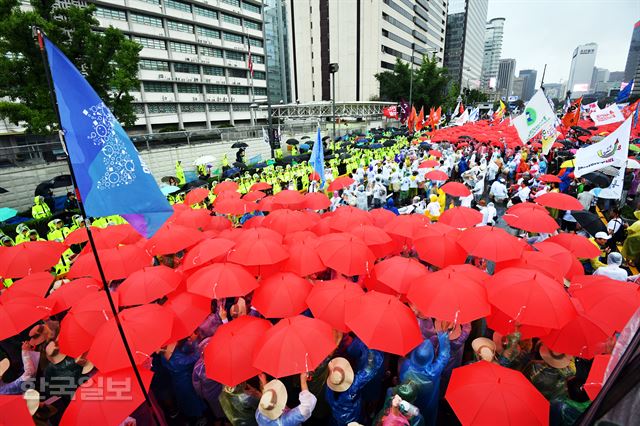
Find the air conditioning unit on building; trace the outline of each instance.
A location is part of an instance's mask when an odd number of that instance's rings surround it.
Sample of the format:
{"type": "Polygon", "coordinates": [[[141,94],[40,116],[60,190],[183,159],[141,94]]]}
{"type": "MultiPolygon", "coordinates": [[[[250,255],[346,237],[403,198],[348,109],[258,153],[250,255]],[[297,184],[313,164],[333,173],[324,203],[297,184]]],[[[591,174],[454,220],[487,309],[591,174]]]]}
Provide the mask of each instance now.
{"type": "Polygon", "coordinates": [[[159,78],[161,79],[164,78],[164,74],[159,74],[158,77],[159,78]]]}
{"type": "Polygon", "coordinates": [[[167,101],[169,98],[166,96],[162,96],[162,100],[165,101],[167,101]]]}

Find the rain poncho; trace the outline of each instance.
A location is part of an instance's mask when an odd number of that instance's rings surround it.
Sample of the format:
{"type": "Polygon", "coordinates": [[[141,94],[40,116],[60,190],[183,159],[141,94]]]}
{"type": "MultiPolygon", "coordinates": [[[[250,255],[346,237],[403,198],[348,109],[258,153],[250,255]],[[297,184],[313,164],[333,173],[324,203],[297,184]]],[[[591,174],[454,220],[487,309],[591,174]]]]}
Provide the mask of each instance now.
{"type": "Polygon", "coordinates": [[[384,209],[389,211],[395,214],[395,215],[399,215],[399,212],[394,203],[393,198],[388,198],[385,205],[384,204],[384,209]]]}
{"type": "Polygon", "coordinates": [[[543,361],[533,361],[524,369],[523,373],[546,399],[550,400],[558,398],[568,398],[568,393],[566,379],[575,375],[575,365],[572,363],[567,367],[560,369],[555,368],[550,366],[543,361]]]}
{"type": "Polygon", "coordinates": [[[183,168],[180,161],[176,161],[175,169],[176,175],[177,180],[178,178],[179,184],[180,185],[184,185],[186,182],[186,180],[183,168]]]}
{"type": "Polygon", "coordinates": [[[195,363],[199,357],[193,343],[187,341],[177,346],[171,357],[168,361],[163,357],[160,358],[161,362],[168,371],[170,376],[173,389],[178,407],[183,414],[190,417],[199,417],[203,415],[205,408],[204,404],[195,391],[192,382],[192,374],[195,363]]]}
{"type": "Polygon", "coordinates": [[[222,391],[223,385],[213,380],[209,379],[206,375],[205,365],[203,356],[203,352],[210,339],[211,338],[205,338],[199,345],[200,358],[195,363],[192,375],[192,379],[193,387],[197,395],[205,401],[216,418],[222,418],[224,414],[220,405],[219,398],[222,391]]]}
{"type": "Polygon", "coordinates": [[[31,211],[33,219],[42,219],[50,217],[52,215],[51,211],[49,207],[45,202],[44,197],[40,196],[36,196],[34,199],[34,204],[31,211]]]}
{"type": "Polygon", "coordinates": [[[258,391],[245,390],[245,382],[239,385],[234,387],[224,386],[222,391],[219,397],[219,401],[226,418],[234,426],[252,426],[257,425],[255,414],[257,410],[260,398],[258,391]]]}

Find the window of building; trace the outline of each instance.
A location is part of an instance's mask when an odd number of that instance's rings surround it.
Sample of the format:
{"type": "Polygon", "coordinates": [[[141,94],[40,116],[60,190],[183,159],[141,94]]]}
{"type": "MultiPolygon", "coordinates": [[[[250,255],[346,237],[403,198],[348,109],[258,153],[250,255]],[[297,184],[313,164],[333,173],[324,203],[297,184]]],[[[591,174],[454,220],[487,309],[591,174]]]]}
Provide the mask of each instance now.
{"type": "Polygon", "coordinates": [[[266,96],[267,94],[267,89],[265,88],[254,88],[254,95],[257,96],[266,96]]]}
{"type": "Polygon", "coordinates": [[[177,88],[179,93],[202,93],[202,86],[198,84],[177,84],[177,88]]]}
{"type": "Polygon", "coordinates": [[[178,112],[177,111],[177,109],[176,104],[147,104],[147,107],[149,114],[174,113],[178,112]]]}
{"type": "Polygon", "coordinates": [[[224,39],[227,41],[235,42],[236,43],[243,44],[244,42],[244,37],[240,35],[231,33],[224,32],[224,39]]]}
{"type": "Polygon", "coordinates": [[[259,14],[261,13],[261,7],[247,2],[243,2],[242,4],[242,8],[248,11],[259,14]]]}
{"type": "Polygon", "coordinates": [[[236,7],[240,7],[240,0],[222,0],[222,2],[236,7]]]}
{"type": "Polygon", "coordinates": [[[221,31],[203,27],[197,27],[197,34],[200,36],[218,39],[222,38],[221,37],[221,31]]]}
{"type": "Polygon", "coordinates": [[[247,70],[233,69],[229,68],[231,69],[228,69],[228,75],[229,77],[238,78],[247,78],[247,70]]]}
{"type": "Polygon", "coordinates": [[[160,5],[160,0],[138,0],[144,2],[151,4],[160,5]]]}
{"type": "Polygon", "coordinates": [[[133,104],[134,112],[138,115],[143,115],[145,112],[144,105],[142,104],[133,104]]]}
{"type": "Polygon", "coordinates": [[[220,67],[210,66],[203,65],[203,73],[206,75],[220,76],[224,76],[225,75],[224,68],[220,67]]]}
{"type": "Polygon", "coordinates": [[[96,17],[103,18],[118,20],[126,21],[126,14],[123,10],[107,8],[98,6],[96,9],[95,14],[96,17]]]}
{"type": "Polygon", "coordinates": [[[217,104],[208,104],[209,111],[216,112],[228,112],[229,110],[229,104],[221,104],[215,103],[217,104]]]}
{"type": "Polygon", "coordinates": [[[262,71],[254,71],[254,73],[253,78],[257,80],[266,80],[266,73],[262,71]]]}
{"type": "Polygon", "coordinates": [[[158,27],[162,27],[162,19],[147,15],[135,13],[130,14],[131,21],[137,23],[145,25],[153,26],[158,27]]]}
{"type": "Polygon", "coordinates": [[[251,38],[249,38],[249,44],[252,46],[263,48],[264,45],[262,40],[251,38]]]}
{"type": "Polygon", "coordinates": [[[198,15],[206,17],[213,19],[218,19],[218,12],[210,9],[197,6],[194,5],[194,12],[198,15]]]}
{"type": "Polygon", "coordinates": [[[199,51],[200,55],[209,56],[218,58],[222,58],[223,54],[221,49],[213,48],[203,46],[199,46],[199,51]]]}
{"type": "Polygon", "coordinates": [[[196,54],[196,46],[191,44],[185,43],[174,42],[170,42],[170,49],[173,51],[183,53],[192,54],[196,54]]]}
{"type": "Polygon", "coordinates": [[[203,104],[181,104],[181,111],[185,113],[190,112],[204,112],[205,110],[205,105],[203,104]]]}
{"type": "Polygon", "coordinates": [[[164,93],[173,93],[173,87],[172,83],[158,82],[144,82],[143,85],[145,92],[164,93]]]}
{"type": "Polygon", "coordinates": [[[244,61],[245,57],[244,53],[240,52],[232,51],[225,51],[225,55],[227,59],[239,61],[244,61]]]}
{"type": "Polygon", "coordinates": [[[230,89],[231,95],[247,95],[249,94],[249,90],[248,87],[231,86],[230,89]]]}
{"type": "Polygon", "coordinates": [[[186,12],[191,13],[191,5],[189,4],[174,0],[164,0],[165,6],[168,8],[170,8],[186,12]]]}
{"type": "Polygon", "coordinates": [[[237,17],[223,13],[221,13],[221,17],[223,21],[228,23],[236,25],[241,26],[241,19],[237,17]]]}
{"type": "Polygon", "coordinates": [[[218,94],[227,95],[227,88],[226,86],[218,85],[207,85],[206,88],[206,93],[211,94],[218,94]]]}
{"type": "Polygon", "coordinates": [[[200,74],[198,66],[194,64],[182,63],[174,63],[174,71],[177,72],[196,74],[200,74]]]}
{"type": "Polygon", "coordinates": [[[141,59],[139,62],[140,69],[148,70],[161,71],[169,71],[169,63],[166,61],[161,61],[145,59],[141,59]]]}
{"type": "Polygon", "coordinates": [[[262,26],[260,23],[245,19],[244,22],[244,24],[246,28],[260,31],[262,30],[262,26]]]}
{"type": "Polygon", "coordinates": [[[166,41],[162,40],[144,37],[134,36],[133,35],[132,40],[140,44],[145,48],[158,49],[166,50],[166,41]]]}
{"type": "Polygon", "coordinates": [[[237,112],[245,111],[249,111],[250,109],[250,108],[249,104],[234,104],[233,107],[234,111],[239,111],[237,112]]]}
{"type": "Polygon", "coordinates": [[[180,22],[169,20],[168,19],[167,24],[169,29],[181,32],[192,33],[194,32],[194,28],[193,25],[187,24],[180,22]]]}
{"type": "Polygon", "coordinates": [[[252,59],[254,63],[263,64],[264,64],[264,56],[252,54],[252,59]]]}

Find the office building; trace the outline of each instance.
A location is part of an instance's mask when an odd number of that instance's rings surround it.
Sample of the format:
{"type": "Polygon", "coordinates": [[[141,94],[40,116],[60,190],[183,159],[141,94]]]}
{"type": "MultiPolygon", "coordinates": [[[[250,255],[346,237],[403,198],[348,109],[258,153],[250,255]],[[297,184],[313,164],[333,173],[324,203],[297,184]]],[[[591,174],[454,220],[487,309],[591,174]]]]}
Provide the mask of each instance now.
{"type": "Polygon", "coordinates": [[[566,85],[563,83],[545,83],[544,86],[547,97],[551,99],[564,100],[566,96],[566,85]]]}
{"type": "Polygon", "coordinates": [[[640,21],[635,23],[628,53],[627,58],[624,75],[624,81],[628,82],[635,77],[636,71],[640,62],[640,21]]]}
{"type": "Polygon", "coordinates": [[[499,66],[498,70],[496,90],[500,95],[502,97],[507,97],[512,95],[514,78],[515,78],[515,74],[516,60],[511,58],[507,59],[501,59],[499,62],[499,66]]]}
{"type": "Polygon", "coordinates": [[[331,82],[330,63],[338,63],[339,69],[336,75],[336,101],[366,101],[379,95],[379,84],[374,74],[393,69],[396,61],[413,62],[416,67],[421,64],[423,55],[434,55],[442,67],[444,52],[448,0],[377,0],[373,1],[353,0],[285,0],[287,12],[287,23],[291,36],[289,42],[290,65],[293,71],[291,80],[293,99],[302,102],[327,101],[331,99],[331,82]]]}
{"type": "Polygon", "coordinates": [[[486,28],[486,18],[488,7],[488,0],[452,0],[450,2],[446,33],[444,64],[452,80],[462,88],[478,89],[480,85],[484,48],[484,40],[486,28]]]}
{"type": "Polygon", "coordinates": [[[264,0],[265,32],[265,38],[267,65],[268,72],[267,77],[267,85],[269,96],[269,101],[274,104],[292,102],[290,80],[291,82],[291,72],[289,52],[288,50],[289,42],[289,27],[287,26],[286,11],[285,5],[282,0],[264,0]]]}
{"type": "Polygon", "coordinates": [[[593,91],[597,91],[598,84],[602,83],[609,82],[609,78],[610,74],[609,70],[604,68],[594,67],[593,70],[591,82],[590,86],[593,91]]]}
{"type": "Polygon", "coordinates": [[[266,99],[267,89],[264,40],[263,8],[261,0],[221,0],[210,3],[192,0],[105,0],[87,2],[97,5],[96,17],[102,28],[113,26],[141,45],[139,68],[140,90],[132,93],[138,118],[135,130],[148,133],[162,129],[187,129],[208,128],[223,124],[250,124],[265,113],[249,107],[258,99],[266,99]],[[249,70],[249,49],[251,54],[253,77],[249,70]]]}
{"type": "Polygon", "coordinates": [[[577,46],[573,53],[572,58],[570,72],[567,85],[567,90],[571,91],[571,99],[575,99],[590,92],[594,66],[598,47],[596,43],[590,43],[577,46]]]}
{"type": "Polygon", "coordinates": [[[526,77],[519,76],[514,78],[513,83],[513,87],[512,91],[511,96],[516,97],[524,101],[523,96],[526,77]]]}
{"type": "Polygon", "coordinates": [[[624,71],[612,71],[614,72],[610,72],[608,81],[611,82],[623,82],[624,80],[624,71]]]}
{"type": "Polygon", "coordinates": [[[484,43],[483,59],[481,77],[481,87],[486,91],[495,89],[498,72],[499,63],[501,55],[505,18],[494,18],[487,22],[486,27],[484,43]]]}
{"type": "Polygon", "coordinates": [[[537,76],[537,70],[527,69],[519,71],[519,77],[523,78],[523,85],[521,97],[525,102],[531,99],[535,93],[537,88],[536,84],[537,76]]]}

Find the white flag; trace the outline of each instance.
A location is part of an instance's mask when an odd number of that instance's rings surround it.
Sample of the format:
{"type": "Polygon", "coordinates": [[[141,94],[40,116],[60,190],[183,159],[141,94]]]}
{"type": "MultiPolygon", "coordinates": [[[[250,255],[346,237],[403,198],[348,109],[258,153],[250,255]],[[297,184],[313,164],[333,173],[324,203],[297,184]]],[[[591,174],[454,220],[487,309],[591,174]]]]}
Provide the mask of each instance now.
{"type": "Polygon", "coordinates": [[[542,128],[540,135],[541,135],[541,139],[542,149],[543,155],[547,155],[558,137],[560,133],[558,132],[556,127],[555,122],[551,122],[542,128]]]}
{"type": "Polygon", "coordinates": [[[624,176],[626,168],[624,167],[619,169],[618,174],[614,178],[608,188],[596,188],[592,190],[593,194],[597,197],[606,199],[619,200],[622,196],[623,187],[624,181],[624,176]]]}
{"type": "Polygon", "coordinates": [[[516,128],[521,139],[525,143],[531,139],[550,123],[555,123],[555,115],[542,91],[539,89],[526,105],[523,114],[513,119],[513,124],[516,128]]]}
{"type": "Polygon", "coordinates": [[[477,107],[473,109],[469,115],[469,122],[474,122],[478,121],[480,115],[479,112],[479,107],[477,107]]]}
{"type": "Polygon", "coordinates": [[[624,117],[616,104],[611,106],[604,109],[593,112],[590,115],[596,126],[600,126],[614,123],[624,121],[624,117]]]}
{"type": "Polygon", "coordinates": [[[454,110],[454,111],[451,116],[450,121],[454,121],[454,120],[459,114],[460,106],[460,102],[458,102],[454,110]]]}
{"type": "Polygon", "coordinates": [[[629,141],[632,122],[632,117],[629,117],[623,124],[601,141],[584,148],[577,149],[575,159],[575,176],[580,177],[590,172],[599,170],[606,166],[622,167],[626,164],[628,153],[629,141]]]}
{"type": "Polygon", "coordinates": [[[590,115],[595,112],[599,111],[600,109],[597,102],[593,102],[582,106],[582,109],[588,113],[590,115]]]}
{"type": "Polygon", "coordinates": [[[268,133],[264,126],[262,128],[263,138],[265,142],[265,143],[269,144],[270,142],[268,133]]]}
{"type": "Polygon", "coordinates": [[[452,125],[457,126],[461,126],[468,122],[469,120],[469,114],[468,110],[464,109],[466,110],[457,118],[453,121],[452,125]]]}

